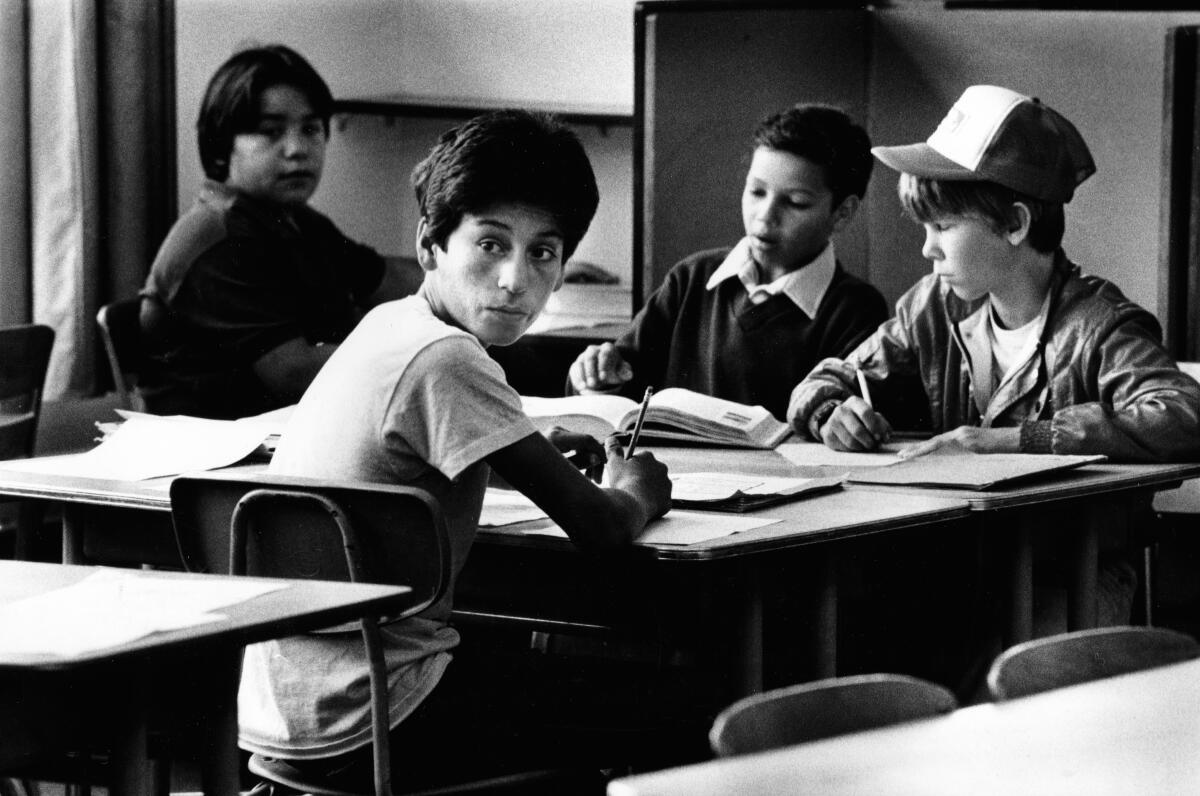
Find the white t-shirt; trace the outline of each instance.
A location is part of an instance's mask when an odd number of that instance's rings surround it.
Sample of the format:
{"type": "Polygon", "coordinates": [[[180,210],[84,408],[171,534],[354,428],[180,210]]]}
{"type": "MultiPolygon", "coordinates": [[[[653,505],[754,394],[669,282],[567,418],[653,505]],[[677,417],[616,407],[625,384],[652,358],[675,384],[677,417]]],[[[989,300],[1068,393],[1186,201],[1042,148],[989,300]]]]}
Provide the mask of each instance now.
{"type": "MultiPolygon", "coordinates": [[[[436,318],[423,298],[415,296],[381,305],[368,313],[323,367],[295,409],[271,462],[272,473],[421,486],[439,499],[450,535],[455,580],[473,541],[488,477],[485,457],[535,432],[502,371],[475,337],[436,318]]],[[[369,685],[361,635],[356,632],[293,637],[247,647],[239,696],[239,745],[255,753],[301,759],[338,755],[370,742],[369,685]]],[[[410,713],[435,687],[450,659],[448,651],[458,643],[458,633],[446,624],[452,605],[452,587],[441,601],[415,617],[384,627],[392,727],[410,713]]]]}

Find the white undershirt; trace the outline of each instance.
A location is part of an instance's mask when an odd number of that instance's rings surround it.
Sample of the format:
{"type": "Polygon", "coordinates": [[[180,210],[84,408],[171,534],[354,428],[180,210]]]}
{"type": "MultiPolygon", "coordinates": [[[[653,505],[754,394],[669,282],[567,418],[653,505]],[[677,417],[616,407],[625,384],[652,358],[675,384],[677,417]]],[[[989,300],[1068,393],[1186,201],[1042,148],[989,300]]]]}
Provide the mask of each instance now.
{"type": "Polygon", "coordinates": [[[1036,345],[1039,333],[1043,325],[1048,307],[1048,294],[1037,316],[1024,325],[1016,329],[1005,329],[999,324],[994,308],[989,308],[989,322],[988,326],[993,356],[993,377],[996,384],[1002,383],[1012,370],[1025,362],[1036,345]]]}

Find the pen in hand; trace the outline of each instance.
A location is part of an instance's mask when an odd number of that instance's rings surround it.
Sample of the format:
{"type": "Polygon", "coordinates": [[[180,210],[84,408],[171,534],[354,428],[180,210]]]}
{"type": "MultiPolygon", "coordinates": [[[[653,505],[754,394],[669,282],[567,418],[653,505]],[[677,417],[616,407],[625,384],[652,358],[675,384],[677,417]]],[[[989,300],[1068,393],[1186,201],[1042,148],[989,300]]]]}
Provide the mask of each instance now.
{"type": "Polygon", "coordinates": [[[856,375],[862,399],[865,401],[868,406],[873,409],[873,404],[869,389],[868,382],[863,371],[856,367],[856,375]]]}
{"type": "Polygon", "coordinates": [[[624,458],[627,460],[632,457],[642,429],[646,414],[653,391],[653,387],[647,387],[639,409],[635,424],[624,458]]]}

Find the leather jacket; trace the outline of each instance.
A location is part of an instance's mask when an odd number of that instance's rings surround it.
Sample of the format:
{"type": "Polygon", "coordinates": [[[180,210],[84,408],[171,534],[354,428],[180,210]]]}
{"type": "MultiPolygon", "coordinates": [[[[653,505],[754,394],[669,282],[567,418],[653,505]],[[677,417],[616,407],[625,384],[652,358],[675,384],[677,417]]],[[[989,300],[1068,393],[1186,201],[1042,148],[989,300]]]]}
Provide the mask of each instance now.
{"type": "Polygon", "coordinates": [[[840,402],[856,393],[854,368],[861,368],[871,381],[874,394],[887,390],[889,381],[917,376],[924,388],[932,431],[939,434],[965,424],[986,427],[1021,426],[1021,450],[1030,453],[1102,454],[1119,461],[1200,460],[1200,384],[1181,372],[1162,346],[1160,326],[1154,316],[1124,296],[1116,286],[1100,277],[1085,275],[1059,251],[1055,255],[1047,316],[1031,354],[998,385],[993,385],[988,296],[969,303],[957,297],[932,274],[925,276],[897,301],[895,314],[843,360],[825,359],[791,392],[787,419],[800,434],[811,437],[808,418],[830,399],[840,402]]]}

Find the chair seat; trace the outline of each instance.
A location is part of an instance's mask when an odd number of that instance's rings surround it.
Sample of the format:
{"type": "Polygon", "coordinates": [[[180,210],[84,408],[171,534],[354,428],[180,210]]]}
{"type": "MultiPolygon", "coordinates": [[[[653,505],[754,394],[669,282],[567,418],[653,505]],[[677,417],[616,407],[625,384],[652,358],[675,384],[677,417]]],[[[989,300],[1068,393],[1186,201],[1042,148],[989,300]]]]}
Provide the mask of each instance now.
{"type": "MultiPolygon", "coordinates": [[[[510,794],[514,795],[603,793],[605,779],[599,771],[559,770],[542,770],[495,777],[461,784],[410,791],[397,791],[405,796],[452,796],[456,794],[510,794]]],[[[260,777],[296,790],[316,796],[362,796],[370,790],[350,791],[329,787],[325,783],[314,781],[287,761],[252,753],[248,762],[249,770],[260,777]]]]}

